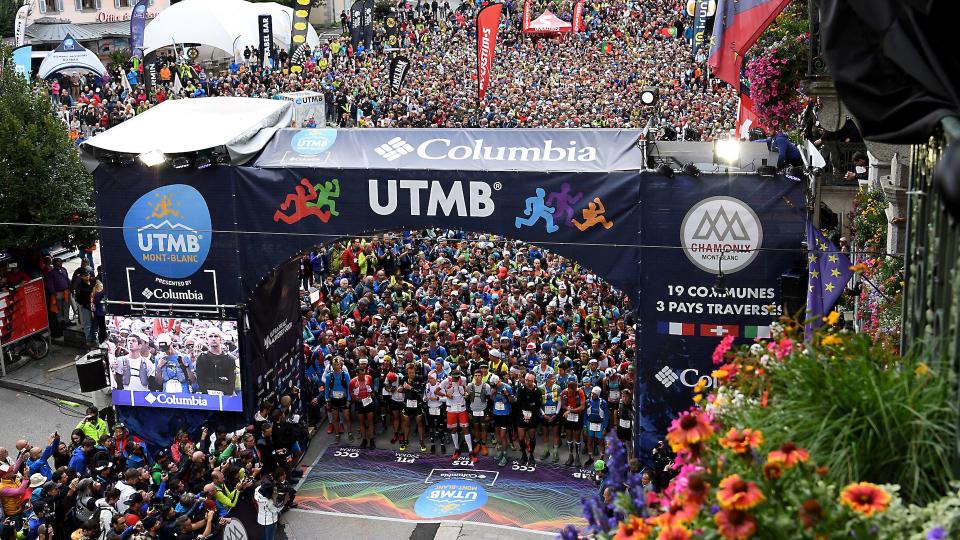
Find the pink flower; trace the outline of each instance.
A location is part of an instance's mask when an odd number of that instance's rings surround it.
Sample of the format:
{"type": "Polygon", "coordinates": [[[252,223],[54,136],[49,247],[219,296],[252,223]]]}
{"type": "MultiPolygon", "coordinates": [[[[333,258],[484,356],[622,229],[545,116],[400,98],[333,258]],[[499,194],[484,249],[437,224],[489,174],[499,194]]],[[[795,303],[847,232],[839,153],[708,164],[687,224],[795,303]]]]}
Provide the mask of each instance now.
{"type": "Polygon", "coordinates": [[[722,363],[726,354],[730,349],[734,340],[734,336],[725,336],[717,346],[712,356],[712,360],[715,365],[718,365],[722,363]]]}

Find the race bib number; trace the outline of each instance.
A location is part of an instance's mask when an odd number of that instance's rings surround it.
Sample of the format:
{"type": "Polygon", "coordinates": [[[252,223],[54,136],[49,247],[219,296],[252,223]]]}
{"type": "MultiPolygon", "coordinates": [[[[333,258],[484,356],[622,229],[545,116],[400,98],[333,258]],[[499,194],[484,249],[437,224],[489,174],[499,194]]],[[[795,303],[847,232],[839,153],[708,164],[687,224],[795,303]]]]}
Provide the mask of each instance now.
{"type": "Polygon", "coordinates": [[[407,400],[406,401],[406,407],[409,408],[416,408],[418,405],[418,401],[409,399],[407,400]]]}
{"type": "Polygon", "coordinates": [[[344,398],[344,392],[340,391],[333,391],[332,390],[331,395],[333,399],[340,399],[344,398]]]}
{"type": "Polygon", "coordinates": [[[601,431],[601,423],[591,422],[589,424],[589,431],[597,432],[601,431]]]}
{"type": "Polygon", "coordinates": [[[361,404],[364,406],[369,406],[373,401],[372,397],[367,396],[369,397],[366,397],[361,400],[361,404]]]}
{"type": "Polygon", "coordinates": [[[485,412],[482,410],[476,410],[474,411],[473,412],[473,416],[482,418],[484,416],[485,412]]]}
{"type": "Polygon", "coordinates": [[[568,413],[565,417],[567,421],[572,422],[577,422],[579,419],[579,414],[575,413],[568,413]]]}
{"type": "Polygon", "coordinates": [[[619,422],[619,426],[622,428],[626,429],[630,429],[632,426],[632,420],[626,419],[620,419],[619,422]]]}
{"type": "Polygon", "coordinates": [[[532,417],[532,412],[527,410],[521,410],[523,418],[525,421],[529,421],[532,417]]]}
{"type": "Polygon", "coordinates": [[[615,401],[619,399],[620,397],[620,391],[618,390],[609,390],[608,399],[610,401],[615,401]]]}
{"type": "Polygon", "coordinates": [[[221,391],[215,390],[208,390],[208,395],[215,396],[222,396],[225,394],[221,391]]]}
{"type": "Polygon", "coordinates": [[[440,414],[440,409],[438,408],[429,408],[429,415],[434,416],[439,416],[440,414]]]}
{"type": "Polygon", "coordinates": [[[501,402],[496,402],[493,408],[497,411],[505,411],[506,407],[505,408],[505,403],[501,402]]]}
{"type": "Polygon", "coordinates": [[[544,409],[544,414],[549,416],[550,415],[555,415],[557,412],[557,407],[555,406],[545,406],[544,409]]]}
{"type": "Polygon", "coordinates": [[[391,394],[390,390],[388,388],[384,387],[382,390],[382,395],[385,396],[390,396],[391,394]]]}

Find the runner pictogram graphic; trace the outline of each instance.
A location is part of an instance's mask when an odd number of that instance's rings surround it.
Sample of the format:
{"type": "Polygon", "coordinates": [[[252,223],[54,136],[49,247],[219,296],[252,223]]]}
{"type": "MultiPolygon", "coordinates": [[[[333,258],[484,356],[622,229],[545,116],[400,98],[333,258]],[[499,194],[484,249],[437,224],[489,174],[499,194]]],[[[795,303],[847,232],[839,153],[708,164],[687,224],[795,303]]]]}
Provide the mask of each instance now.
{"type": "Polygon", "coordinates": [[[524,215],[529,216],[525,219],[520,217],[515,218],[515,228],[519,229],[523,226],[533,226],[541,217],[546,222],[546,233],[552,233],[558,230],[558,226],[554,224],[553,215],[556,210],[552,207],[546,205],[545,201],[546,193],[543,188],[537,187],[535,196],[529,197],[525,200],[525,204],[524,215]]]}
{"type": "Polygon", "coordinates": [[[611,221],[608,221],[604,215],[605,209],[603,203],[599,197],[595,197],[592,201],[588,203],[588,207],[582,210],[583,223],[573,220],[572,222],[580,231],[584,231],[598,224],[602,224],[605,229],[609,229],[615,224],[611,221]]]}
{"type": "Polygon", "coordinates": [[[146,218],[147,219],[155,218],[160,219],[170,215],[176,217],[180,217],[180,212],[171,208],[173,203],[168,195],[163,195],[160,202],[154,206],[151,215],[146,218]]]}
{"type": "Polygon", "coordinates": [[[316,186],[310,183],[308,179],[303,178],[295,188],[295,192],[288,195],[273,216],[274,221],[282,221],[288,224],[293,224],[308,216],[315,216],[324,223],[328,222],[331,216],[339,215],[335,208],[335,200],[340,194],[339,182],[335,179],[316,186]],[[293,214],[285,214],[290,208],[293,204],[293,214]],[[322,206],[327,206],[329,210],[323,210],[322,206]]]}
{"type": "Polygon", "coordinates": [[[583,193],[579,192],[575,195],[571,194],[569,183],[564,182],[559,192],[551,192],[546,200],[546,205],[552,205],[556,210],[555,216],[563,217],[561,222],[568,226],[572,226],[572,222],[575,212],[573,206],[583,197],[583,193]]]}

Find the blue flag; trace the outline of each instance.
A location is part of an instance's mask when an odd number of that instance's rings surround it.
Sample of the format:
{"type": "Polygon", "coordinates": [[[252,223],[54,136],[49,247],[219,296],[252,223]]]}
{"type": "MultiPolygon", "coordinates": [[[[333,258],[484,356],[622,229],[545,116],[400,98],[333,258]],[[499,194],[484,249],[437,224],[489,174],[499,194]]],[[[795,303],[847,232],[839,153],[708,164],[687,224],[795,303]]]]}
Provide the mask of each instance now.
{"type": "Polygon", "coordinates": [[[149,0],[139,0],[133,9],[130,19],[130,49],[132,57],[142,58],[143,54],[143,47],[144,31],[149,0]]]}
{"type": "Polygon", "coordinates": [[[808,288],[806,308],[808,321],[807,328],[808,333],[822,324],[822,317],[830,311],[842,293],[853,273],[850,269],[851,263],[847,255],[843,254],[832,242],[815,229],[812,222],[808,221],[807,226],[808,258],[808,288]]]}

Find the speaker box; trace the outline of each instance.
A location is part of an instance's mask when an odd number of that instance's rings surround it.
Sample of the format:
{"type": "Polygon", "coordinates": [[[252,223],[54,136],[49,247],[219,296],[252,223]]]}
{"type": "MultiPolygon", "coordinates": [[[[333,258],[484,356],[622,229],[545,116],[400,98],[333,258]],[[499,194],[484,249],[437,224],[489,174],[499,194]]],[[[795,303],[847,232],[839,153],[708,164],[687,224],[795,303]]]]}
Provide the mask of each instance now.
{"type": "Polygon", "coordinates": [[[782,274],[779,279],[781,297],[784,309],[784,314],[789,316],[800,315],[801,321],[804,317],[802,312],[806,307],[806,292],[807,276],[798,272],[791,271],[782,274]]]}
{"type": "Polygon", "coordinates": [[[108,382],[106,370],[105,354],[98,350],[95,350],[78,358],[75,364],[81,392],[92,392],[108,387],[108,382]]]}

